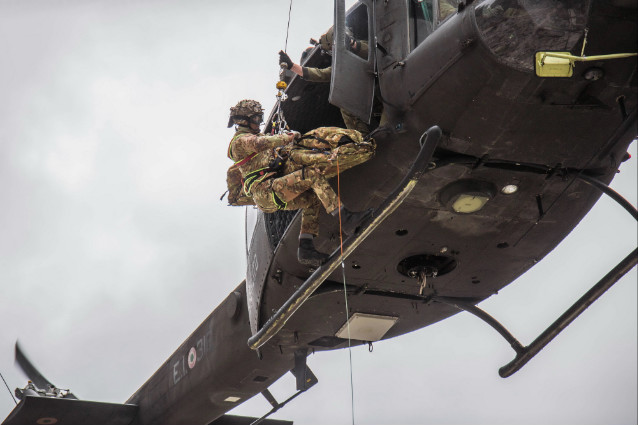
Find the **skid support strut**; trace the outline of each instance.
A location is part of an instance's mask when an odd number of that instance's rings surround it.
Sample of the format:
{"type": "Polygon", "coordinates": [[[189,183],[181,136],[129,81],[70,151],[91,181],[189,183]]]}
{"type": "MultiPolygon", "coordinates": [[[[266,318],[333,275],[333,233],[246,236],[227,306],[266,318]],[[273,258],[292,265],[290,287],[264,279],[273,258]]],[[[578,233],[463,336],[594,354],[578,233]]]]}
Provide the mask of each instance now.
{"type": "Polygon", "coordinates": [[[509,377],[519,370],[547,345],[563,330],[612,286],[638,263],[638,250],[634,250],[567,310],[529,345],[524,346],[502,325],[487,313],[474,305],[471,301],[460,298],[440,297],[434,297],[436,301],[453,306],[461,310],[467,311],[484,321],[492,327],[508,341],[516,353],[515,358],[509,363],[499,369],[499,375],[503,378],[509,377]]]}
{"type": "Polygon", "coordinates": [[[551,341],[585,310],[638,263],[638,250],[634,250],[575,303],[562,315],[529,345],[520,352],[518,352],[514,360],[499,369],[499,375],[504,378],[509,377],[520,369],[551,341]]]}

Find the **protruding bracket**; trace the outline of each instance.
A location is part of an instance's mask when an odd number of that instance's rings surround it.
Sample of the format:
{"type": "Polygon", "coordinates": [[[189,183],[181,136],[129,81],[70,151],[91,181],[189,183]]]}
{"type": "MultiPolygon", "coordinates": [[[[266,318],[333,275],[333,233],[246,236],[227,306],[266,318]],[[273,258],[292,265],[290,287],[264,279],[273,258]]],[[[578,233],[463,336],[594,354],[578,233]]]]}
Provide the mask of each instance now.
{"type": "Polygon", "coordinates": [[[305,391],[315,385],[319,381],[309,368],[306,361],[308,352],[307,347],[303,349],[300,349],[295,352],[295,366],[290,372],[296,377],[296,387],[297,391],[305,391]]]}
{"type": "Polygon", "coordinates": [[[288,403],[307,390],[316,384],[319,381],[308,367],[306,361],[308,350],[306,347],[295,351],[295,366],[290,372],[295,376],[296,382],[297,392],[283,402],[279,403],[268,389],[263,390],[261,393],[271,405],[273,408],[266,414],[252,423],[251,425],[255,425],[263,423],[268,417],[282,408],[288,403]]]}
{"type": "Polygon", "coordinates": [[[523,352],[525,348],[523,346],[506,328],[490,315],[476,306],[470,301],[462,298],[440,297],[435,297],[434,300],[457,308],[469,312],[487,323],[506,339],[513,349],[518,353],[523,352]]]}

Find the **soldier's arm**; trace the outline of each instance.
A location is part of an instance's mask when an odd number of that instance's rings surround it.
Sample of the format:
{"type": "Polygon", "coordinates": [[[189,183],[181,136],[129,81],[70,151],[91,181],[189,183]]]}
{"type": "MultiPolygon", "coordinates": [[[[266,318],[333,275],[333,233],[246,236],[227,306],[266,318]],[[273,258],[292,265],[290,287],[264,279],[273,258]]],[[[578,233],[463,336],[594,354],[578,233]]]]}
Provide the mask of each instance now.
{"type": "Polygon", "coordinates": [[[294,73],[306,80],[314,82],[329,82],[331,78],[331,67],[321,69],[319,68],[315,68],[303,67],[293,62],[285,51],[279,51],[279,60],[280,64],[285,66],[294,73]]]}
{"type": "Polygon", "coordinates": [[[317,82],[329,82],[331,78],[331,67],[323,68],[316,68],[302,67],[302,78],[308,81],[317,82]]]}
{"type": "Polygon", "coordinates": [[[302,67],[298,64],[293,63],[291,70],[293,72],[298,75],[298,76],[303,77],[303,67],[302,67]]]}
{"type": "Polygon", "coordinates": [[[260,152],[280,146],[285,145],[295,139],[295,133],[285,134],[269,136],[264,135],[248,134],[240,136],[232,142],[232,154],[234,158],[239,158],[236,160],[240,160],[251,154],[260,152]]]}
{"type": "Polygon", "coordinates": [[[363,59],[366,60],[368,59],[368,55],[369,49],[368,42],[364,41],[355,41],[355,43],[352,49],[353,52],[363,59]]]}

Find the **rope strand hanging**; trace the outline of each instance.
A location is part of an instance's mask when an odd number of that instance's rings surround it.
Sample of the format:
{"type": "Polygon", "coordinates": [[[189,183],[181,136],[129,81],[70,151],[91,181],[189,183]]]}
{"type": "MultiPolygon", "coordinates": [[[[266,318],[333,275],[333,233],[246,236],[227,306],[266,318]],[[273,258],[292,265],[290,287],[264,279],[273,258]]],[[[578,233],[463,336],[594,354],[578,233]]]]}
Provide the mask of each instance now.
{"type": "MultiPolygon", "coordinates": [[[[282,105],[281,105],[287,98],[285,91],[287,87],[287,84],[284,80],[286,68],[285,64],[280,64],[279,81],[276,83],[277,93],[276,111],[273,117],[273,120],[271,128],[271,134],[281,134],[289,128],[283,114],[282,105]]],[[[287,52],[287,48],[291,18],[292,0],[290,0],[285,42],[284,52],[287,52]]]]}
{"type": "Polygon", "coordinates": [[[15,404],[17,405],[18,403],[15,398],[9,387],[9,386],[6,381],[3,375],[0,372],[0,377],[1,377],[4,383],[12,398],[15,404]]]}
{"type": "Polygon", "coordinates": [[[346,319],[348,338],[349,369],[350,373],[351,410],[351,415],[352,425],[355,425],[354,402],[354,391],[352,359],[352,348],[350,330],[350,320],[347,289],[345,270],[345,265],[343,255],[343,236],[342,225],[341,208],[340,177],[339,158],[337,154],[336,158],[337,166],[337,181],[338,209],[339,231],[340,251],[343,283],[346,319]]]}
{"type": "Polygon", "coordinates": [[[287,52],[287,47],[289,31],[292,5],[292,0],[290,2],[289,8],[288,19],[286,34],[285,45],[284,52],[287,52]]]}

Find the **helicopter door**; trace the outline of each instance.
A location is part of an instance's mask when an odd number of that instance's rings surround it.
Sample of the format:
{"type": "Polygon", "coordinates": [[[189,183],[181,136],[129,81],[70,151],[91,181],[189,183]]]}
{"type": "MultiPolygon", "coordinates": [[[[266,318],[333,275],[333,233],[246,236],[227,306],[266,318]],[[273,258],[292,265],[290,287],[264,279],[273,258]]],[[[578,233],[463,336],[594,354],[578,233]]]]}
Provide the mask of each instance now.
{"type": "Polygon", "coordinates": [[[333,49],[331,84],[331,89],[329,99],[330,103],[349,112],[367,123],[370,123],[374,94],[374,43],[372,37],[372,5],[371,0],[363,0],[350,9],[346,19],[345,0],[335,0],[335,37],[333,49]]]}

